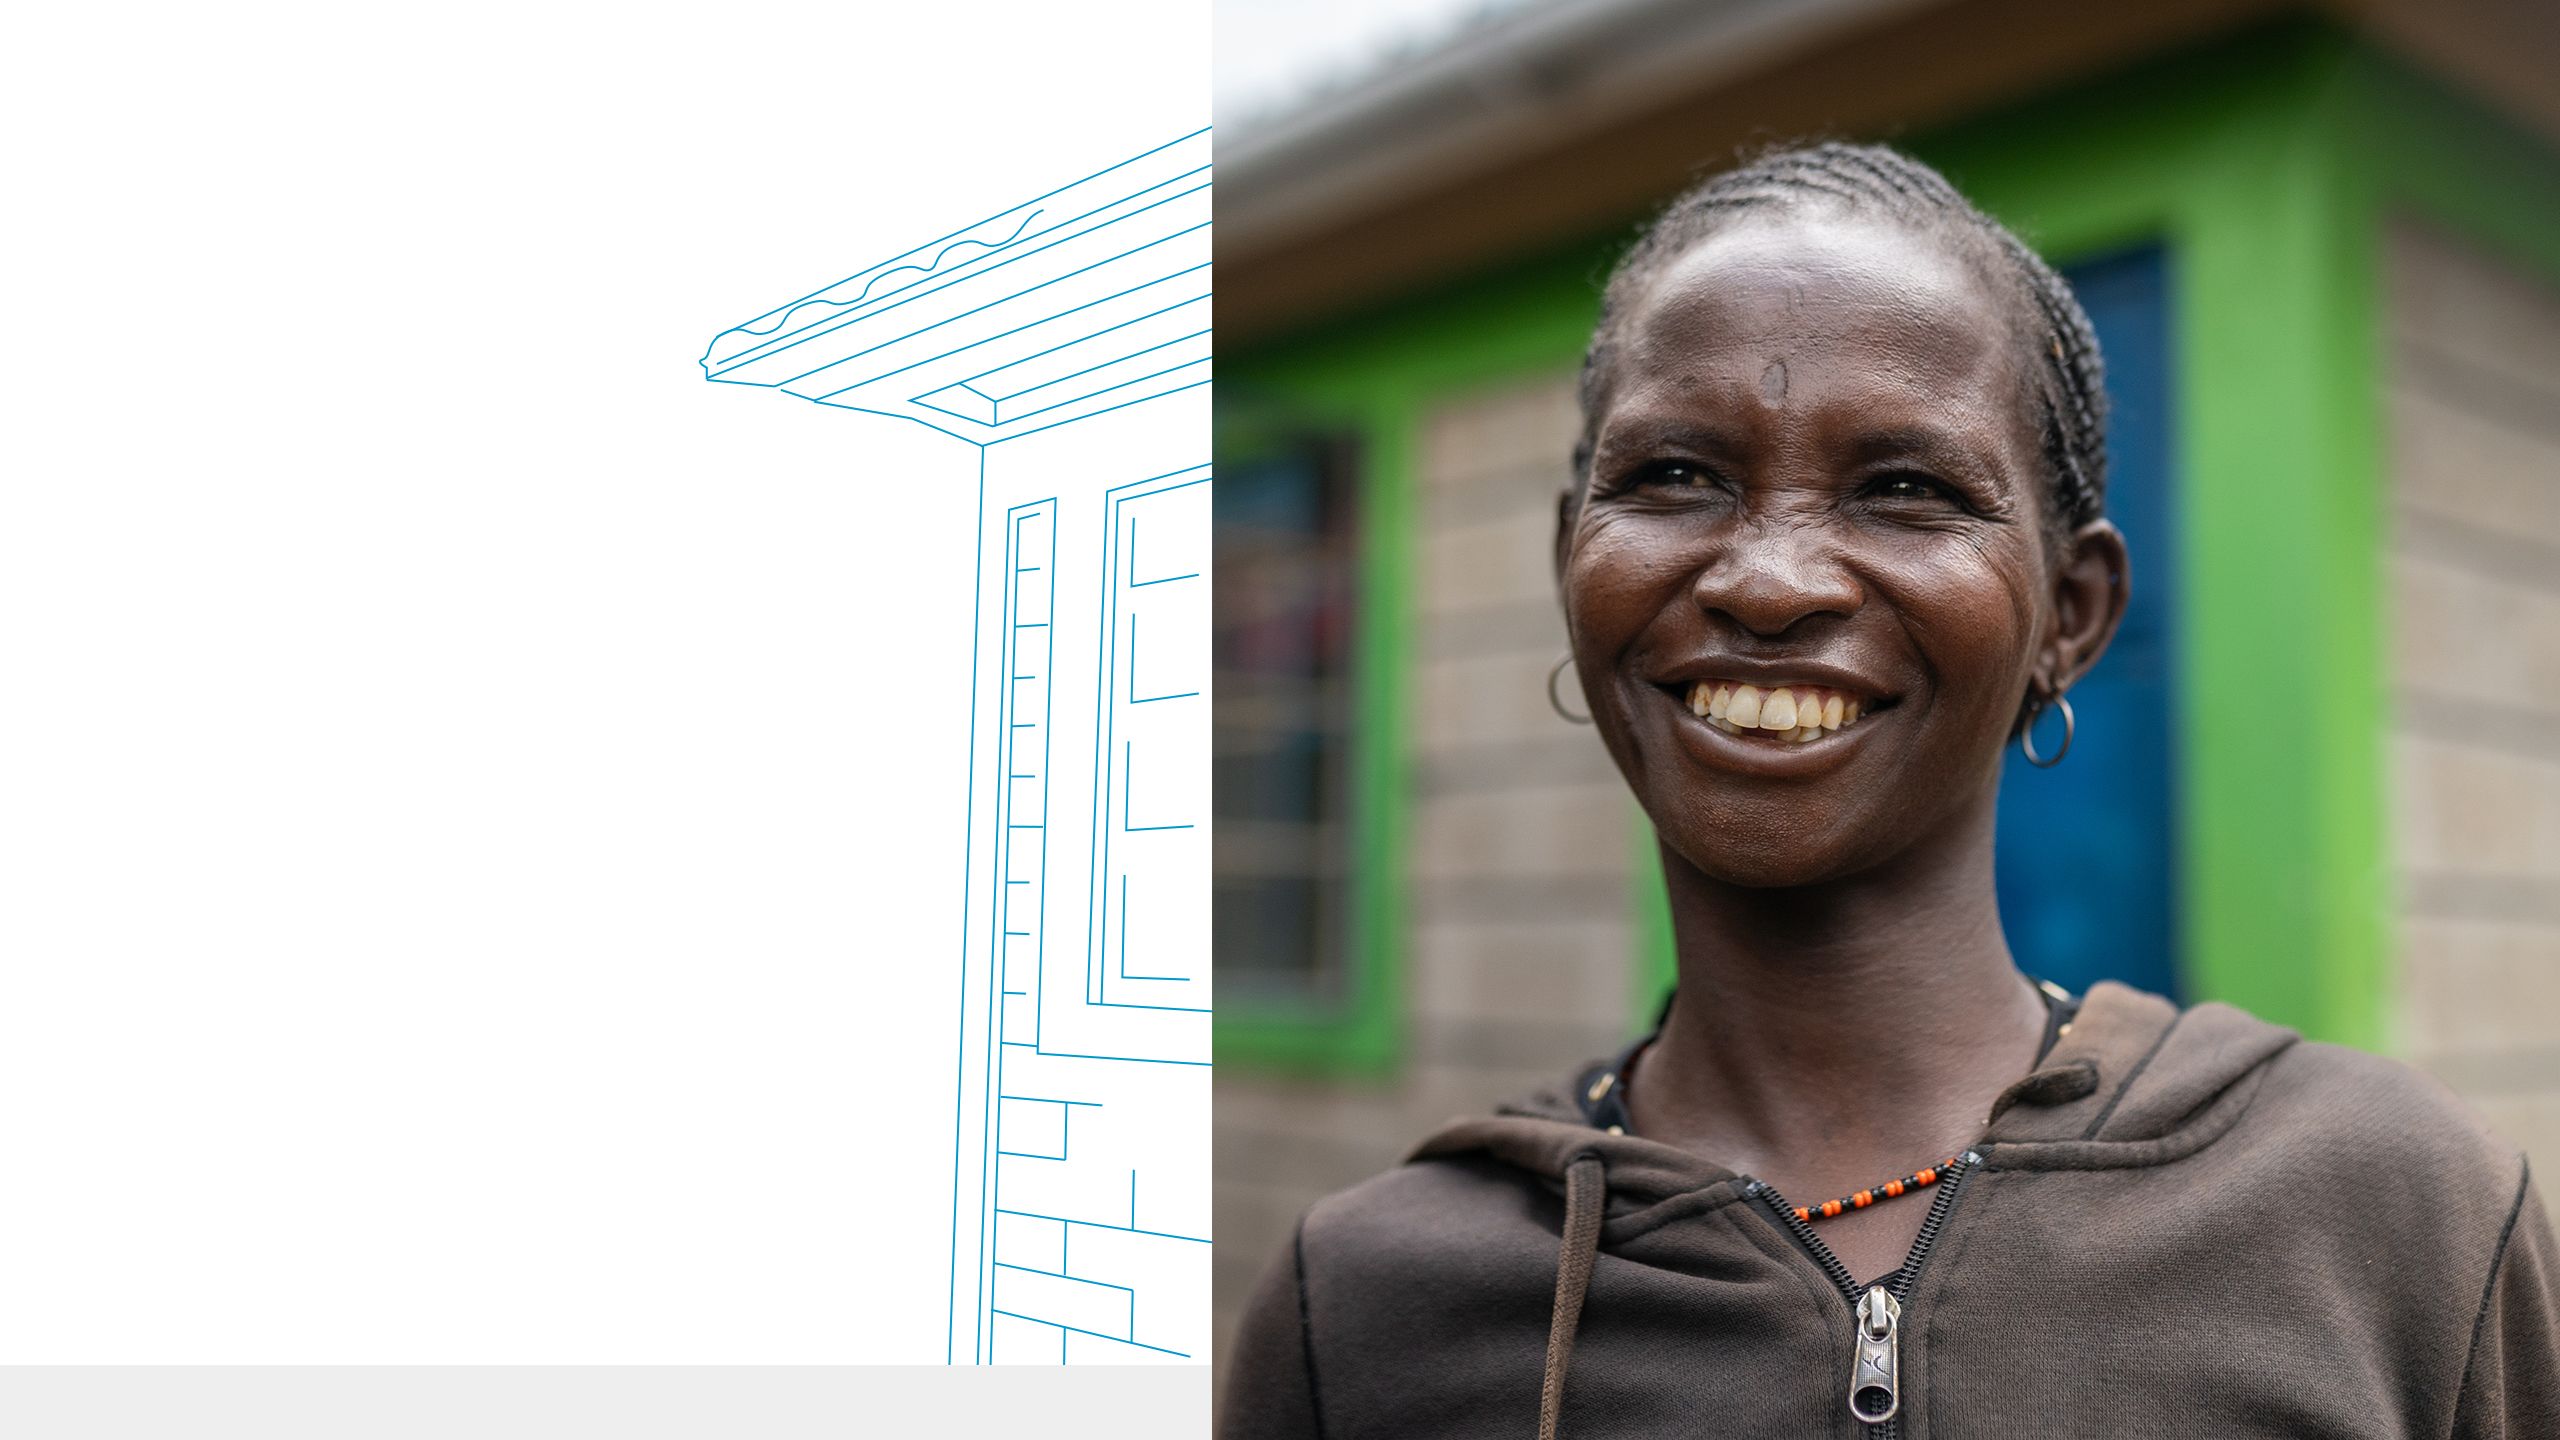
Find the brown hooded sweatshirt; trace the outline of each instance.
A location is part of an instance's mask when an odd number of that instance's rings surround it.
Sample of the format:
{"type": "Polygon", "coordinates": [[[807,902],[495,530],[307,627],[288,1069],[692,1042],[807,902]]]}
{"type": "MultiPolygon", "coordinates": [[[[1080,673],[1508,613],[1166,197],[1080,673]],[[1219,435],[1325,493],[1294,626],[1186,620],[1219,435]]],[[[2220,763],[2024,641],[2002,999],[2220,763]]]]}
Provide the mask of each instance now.
{"type": "Polygon", "coordinates": [[[1757,1182],[1680,1149],[1595,1128],[1562,1090],[1443,1128],[1399,1168],[1315,1204],[1252,1297],[1232,1349],[1217,1433],[1226,1440],[1408,1440],[1444,1436],[1709,1436],[2020,1440],[2024,1437],[2560,1437],[2560,1259],[2525,1161],[2433,1082],[2395,1062],[2316,1043],[2217,1003],[2179,1011],[2160,997],[2102,982],[2036,1069],[2002,1094],[1977,1144],[1928,1195],[1933,1216],[1885,1295],[1871,1295],[1757,1182]]]}

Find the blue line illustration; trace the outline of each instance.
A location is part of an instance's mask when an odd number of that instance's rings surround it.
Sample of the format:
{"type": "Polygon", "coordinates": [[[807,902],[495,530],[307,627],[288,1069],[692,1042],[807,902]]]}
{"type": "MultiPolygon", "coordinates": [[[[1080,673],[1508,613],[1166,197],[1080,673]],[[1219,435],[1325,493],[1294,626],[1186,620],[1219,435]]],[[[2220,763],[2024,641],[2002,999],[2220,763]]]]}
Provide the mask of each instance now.
{"type": "Polygon", "coordinates": [[[913,1031],[948,1038],[952,1110],[948,1285],[943,1293],[880,1302],[942,1309],[950,1363],[1203,1362],[1208,1348],[1207,1094],[1210,1074],[1207,861],[1210,466],[1204,403],[1212,366],[1210,136],[1204,128],[1110,165],[718,331],[697,360],[704,380],[912,422],[977,448],[973,560],[951,570],[969,584],[971,695],[938,711],[967,726],[968,772],[953,779],[965,810],[956,1027],[939,1015],[913,1031]]]}
{"type": "Polygon", "coordinates": [[[1206,382],[1209,371],[1210,153],[1205,128],[719,332],[700,359],[704,375],[717,383],[771,387],[817,403],[905,418],[985,447],[1043,429],[1206,382]]]}

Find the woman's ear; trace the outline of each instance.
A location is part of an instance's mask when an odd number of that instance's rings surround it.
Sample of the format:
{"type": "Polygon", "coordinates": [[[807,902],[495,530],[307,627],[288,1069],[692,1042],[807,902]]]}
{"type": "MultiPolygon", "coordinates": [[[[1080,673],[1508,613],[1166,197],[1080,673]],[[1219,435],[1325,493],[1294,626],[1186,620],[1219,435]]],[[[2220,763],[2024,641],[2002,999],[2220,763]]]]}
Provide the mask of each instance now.
{"type": "Polygon", "coordinates": [[[2069,537],[2053,579],[2054,622],[2037,665],[2039,679],[2048,695],[2064,692],[2097,662],[2121,624],[2130,596],[2129,556],[2123,537],[2111,521],[2100,519],[2082,526],[2069,537]]]}

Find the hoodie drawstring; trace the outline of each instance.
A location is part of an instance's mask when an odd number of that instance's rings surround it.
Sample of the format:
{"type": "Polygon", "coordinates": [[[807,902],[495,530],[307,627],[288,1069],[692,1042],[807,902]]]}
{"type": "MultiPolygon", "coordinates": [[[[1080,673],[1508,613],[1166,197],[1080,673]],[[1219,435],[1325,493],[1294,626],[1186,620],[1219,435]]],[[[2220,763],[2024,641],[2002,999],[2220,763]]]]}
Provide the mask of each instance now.
{"type": "Polygon", "coordinates": [[[1565,1215],[1559,1254],[1557,1283],[1542,1385],[1538,1440],[1557,1440],[1564,1384],[1581,1312],[1598,1251],[1606,1197],[1606,1169],[1599,1156],[1586,1154],[1572,1161],[1567,1170],[1565,1215]]]}

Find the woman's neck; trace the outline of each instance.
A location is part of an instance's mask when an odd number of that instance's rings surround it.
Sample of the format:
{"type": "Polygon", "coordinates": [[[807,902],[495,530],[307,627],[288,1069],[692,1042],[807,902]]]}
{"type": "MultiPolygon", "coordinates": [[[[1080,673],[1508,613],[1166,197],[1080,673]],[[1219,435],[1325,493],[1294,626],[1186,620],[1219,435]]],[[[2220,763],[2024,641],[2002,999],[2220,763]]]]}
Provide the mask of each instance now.
{"type": "Polygon", "coordinates": [[[1667,849],[1663,853],[1679,959],[1679,998],[1629,1087],[1639,1131],[1743,1167],[1861,1169],[1875,1156],[1932,1158],[1977,1136],[1997,1093],[2031,1066],[2044,1024],[2044,1004],[2015,968],[1999,922],[1992,864],[1991,807],[1987,799],[1936,839],[1855,876],[1814,886],[1773,889],[1734,886],[1712,879],[1667,849]]]}

